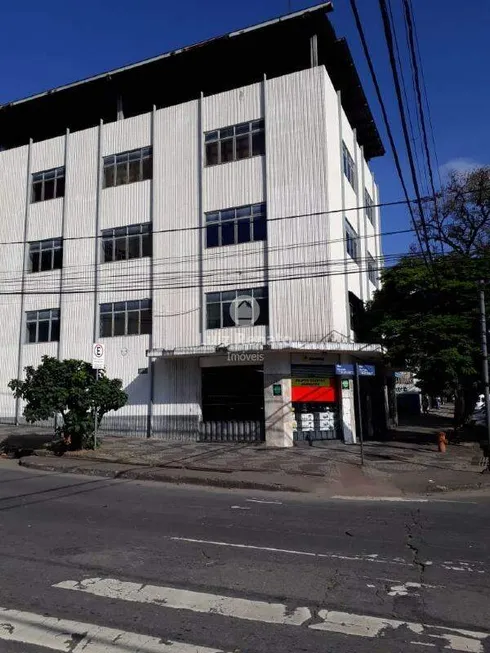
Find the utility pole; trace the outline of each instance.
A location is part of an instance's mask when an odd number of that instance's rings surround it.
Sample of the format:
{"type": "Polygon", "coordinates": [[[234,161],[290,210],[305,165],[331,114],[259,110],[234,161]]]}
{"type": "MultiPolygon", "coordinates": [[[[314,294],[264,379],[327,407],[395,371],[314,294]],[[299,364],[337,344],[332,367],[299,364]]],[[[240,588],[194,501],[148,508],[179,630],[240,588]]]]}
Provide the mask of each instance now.
{"type": "MultiPolygon", "coordinates": [[[[94,433],[93,437],[94,441],[94,451],[96,450],[97,446],[97,442],[98,420],[98,411],[96,403],[94,403],[94,433]]],[[[97,383],[99,379],[99,371],[98,367],[95,371],[95,381],[97,385],[97,383]]]]}
{"type": "Polygon", "coordinates": [[[481,334],[481,341],[484,389],[485,402],[486,420],[486,426],[488,442],[487,461],[487,470],[490,471],[490,388],[488,362],[487,332],[486,323],[485,292],[485,283],[482,279],[479,283],[480,312],[481,334]]]}

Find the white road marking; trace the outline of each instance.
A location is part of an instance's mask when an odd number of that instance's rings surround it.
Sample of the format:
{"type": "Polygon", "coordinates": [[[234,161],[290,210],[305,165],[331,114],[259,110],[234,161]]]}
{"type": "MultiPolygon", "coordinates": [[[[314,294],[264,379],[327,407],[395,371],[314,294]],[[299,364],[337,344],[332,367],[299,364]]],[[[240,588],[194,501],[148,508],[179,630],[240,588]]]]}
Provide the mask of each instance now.
{"type": "MultiPolygon", "coordinates": [[[[412,622],[334,611],[326,609],[320,610],[317,617],[312,617],[312,610],[308,607],[289,608],[283,604],[263,602],[198,592],[126,582],[113,579],[92,578],[79,581],[65,581],[52,586],[58,588],[79,591],[106,598],[135,602],[155,604],[161,607],[189,610],[200,613],[213,614],[265,623],[278,624],[299,627],[303,626],[313,630],[374,639],[381,638],[385,644],[392,633],[406,641],[406,630],[416,635],[421,645],[425,645],[427,640],[436,640],[439,645],[443,644],[444,649],[469,653],[484,653],[484,642],[490,642],[490,633],[480,632],[412,622]]],[[[83,653],[102,653],[100,649],[84,649],[83,653]]],[[[167,649],[149,649],[148,653],[159,653],[167,649]]],[[[131,648],[131,651],[147,652],[145,648],[131,648]]],[[[181,653],[181,649],[175,648],[170,653],[181,653]]],[[[57,649],[77,652],[77,648],[71,649],[57,649]]],[[[8,633],[8,624],[2,624],[8,633]]],[[[191,653],[186,649],[182,649],[182,653],[191,653]]],[[[201,649],[195,649],[195,653],[200,653],[201,649]]]]}
{"type": "MultiPolygon", "coordinates": [[[[332,553],[320,553],[271,547],[266,547],[255,545],[198,539],[173,536],[166,538],[174,541],[185,542],[193,544],[199,544],[250,550],[258,550],[268,552],[319,558],[350,561],[365,562],[412,567],[417,565],[400,557],[390,558],[385,558],[379,557],[379,554],[370,554],[348,555],[332,553]]],[[[434,563],[433,561],[427,560],[422,563],[426,566],[436,565],[448,570],[461,571],[472,573],[485,573],[485,571],[477,569],[482,564],[477,562],[473,563],[466,562],[452,563],[447,562],[441,563],[434,563]],[[459,566],[449,566],[454,564],[459,566]]]]}
{"type": "Polygon", "coordinates": [[[395,502],[418,503],[441,503],[478,505],[478,502],[461,500],[443,499],[436,497],[426,498],[386,496],[360,496],[338,495],[334,495],[330,499],[350,501],[357,501],[361,502],[365,501],[380,502],[395,502]]]}
{"type": "MultiPolygon", "coordinates": [[[[444,649],[474,653],[484,653],[483,643],[490,638],[490,634],[479,632],[396,620],[385,618],[374,617],[327,610],[321,610],[318,615],[324,622],[317,624],[310,624],[309,629],[345,634],[369,638],[384,638],[391,632],[400,628],[407,629],[416,634],[425,638],[433,638],[439,640],[445,640],[444,649]],[[434,630],[441,633],[433,633],[434,630]]],[[[384,639],[385,646],[388,642],[384,639]]]]}
{"type": "Polygon", "coordinates": [[[248,507],[236,505],[231,506],[231,509],[242,510],[250,510],[250,508],[248,507]]]}
{"type": "Polygon", "coordinates": [[[399,596],[407,596],[411,593],[410,590],[413,589],[419,589],[423,586],[419,583],[413,582],[407,582],[405,583],[397,584],[390,587],[387,595],[396,597],[399,596]]]}
{"type": "Polygon", "coordinates": [[[93,624],[49,617],[32,613],[0,608],[0,640],[29,644],[65,653],[135,653],[225,653],[220,649],[203,647],[180,642],[103,627],[93,624]]]}
{"type": "Polygon", "coordinates": [[[414,645],[432,647],[436,647],[436,644],[432,643],[428,643],[413,641],[411,641],[410,644],[414,645]]]}
{"type": "Polygon", "coordinates": [[[355,501],[366,501],[389,502],[399,502],[422,503],[428,503],[430,499],[420,498],[392,497],[380,496],[382,497],[370,496],[355,496],[335,495],[330,498],[338,500],[355,501]]]}
{"type": "Polygon", "coordinates": [[[482,565],[478,562],[454,561],[456,562],[449,561],[445,561],[441,564],[442,568],[453,571],[474,573],[478,573],[482,574],[486,572],[483,570],[475,568],[482,565]]]}
{"type": "Polygon", "coordinates": [[[304,551],[284,549],[272,547],[265,547],[254,545],[204,540],[191,538],[177,537],[170,537],[169,540],[209,545],[236,548],[242,549],[259,550],[270,552],[305,556],[309,557],[324,558],[340,560],[370,562],[384,564],[391,564],[412,567],[413,563],[404,560],[400,558],[387,559],[379,558],[378,554],[352,555],[347,555],[331,553],[319,553],[304,551]]]}
{"type": "Polygon", "coordinates": [[[297,608],[293,610],[280,603],[272,603],[171,588],[120,581],[115,579],[91,578],[80,582],[68,580],[52,586],[58,588],[79,591],[102,597],[149,604],[154,604],[167,608],[182,609],[200,613],[212,614],[241,619],[274,624],[300,625],[311,619],[311,611],[307,608],[297,608]]]}
{"type": "Polygon", "coordinates": [[[246,499],[247,502],[257,503],[262,504],[266,504],[283,505],[283,503],[278,501],[271,501],[252,499],[246,499]]]}

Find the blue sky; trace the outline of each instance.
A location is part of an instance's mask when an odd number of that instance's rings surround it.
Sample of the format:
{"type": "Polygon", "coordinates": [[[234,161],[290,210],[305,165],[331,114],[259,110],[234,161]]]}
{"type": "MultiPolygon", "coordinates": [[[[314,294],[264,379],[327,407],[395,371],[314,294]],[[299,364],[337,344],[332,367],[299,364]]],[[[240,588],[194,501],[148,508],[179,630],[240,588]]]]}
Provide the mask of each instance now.
{"type": "MultiPolygon", "coordinates": [[[[315,4],[296,0],[249,0],[242,2],[183,0],[176,2],[152,0],[117,0],[70,2],[63,0],[46,0],[43,4],[33,0],[25,0],[21,3],[4,3],[0,11],[2,34],[0,42],[0,104],[186,45],[285,13],[315,4]]],[[[490,163],[490,130],[488,126],[488,111],[490,96],[488,65],[490,50],[489,46],[490,4],[487,0],[412,0],[417,23],[440,166],[466,167],[478,163],[490,163]]],[[[377,0],[357,0],[400,152],[404,152],[377,0]]],[[[353,21],[348,0],[337,0],[330,16],[338,34],[347,37],[386,147],[388,143],[381,123],[380,114],[353,21]]],[[[372,167],[380,185],[382,201],[400,200],[402,193],[390,153],[383,158],[372,161],[372,167]]],[[[384,208],[383,213],[383,232],[404,229],[410,225],[404,208],[384,208]]],[[[388,254],[404,252],[412,239],[410,235],[384,237],[384,251],[388,254]]],[[[400,0],[392,0],[395,16],[399,16],[400,0]]],[[[405,34],[400,31],[401,49],[405,51],[405,34]]],[[[403,155],[404,170],[409,174],[403,155]]]]}

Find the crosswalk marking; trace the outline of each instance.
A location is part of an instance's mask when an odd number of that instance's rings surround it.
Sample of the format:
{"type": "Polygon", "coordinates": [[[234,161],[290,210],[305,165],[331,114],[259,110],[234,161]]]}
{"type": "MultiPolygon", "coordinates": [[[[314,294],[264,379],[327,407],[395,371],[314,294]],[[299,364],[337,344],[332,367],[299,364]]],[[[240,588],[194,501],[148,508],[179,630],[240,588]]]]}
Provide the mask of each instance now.
{"type": "MultiPolygon", "coordinates": [[[[485,633],[453,628],[401,621],[387,618],[374,617],[327,610],[320,610],[318,616],[322,619],[321,623],[309,625],[311,629],[371,638],[387,636],[387,631],[402,628],[407,629],[420,636],[446,641],[444,648],[456,651],[463,651],[469,653],[484,653],[483,643],[490,635],[485,633]]],[[[413,644],[419,644],[415,640],[413,644]]],[[[429,644],[421,643],[425,646],[429,644]]]]}
{"type": "Polygon", "coordinates": [[[91,624],[55,618],[22,611],[0,608],[0,641],[8,641],[34,645],[65,653],[226,653],[220,649],[210,648],[133,633],[91,624]]]}
{"type": "MultiPolygon", "coordinates": [[[[166,608],[174,608],[255,621],[264,623],[306,627],[316,631],[323,631],[356,637],[381,638],[385,641],[390,632],[400,631],[400,636],[408,630],[413,638],[410,643],[430,648],[434,642],[437,646],[443,645],[445,650],[458,651],[469,653],[483,653],[485,643],[490,643],[490,633],[451,628],[440,626],[327,610],[320,610],[314,618],[315,611],[307,607],[288,608],[285,604],[251,600],[212,594],[120,581],[116,579],[93,578],[80,581],[71,580],[60,582],[52,587],[83,592],[102,597],[127,601],[154,604],[166,608]]],[[[171,653],[181,653],[178,649],[171,653]]]]}
{"type": "Polygon", "coordinates": [[[290,610],[285,604],[264,602],[172,588],[138,584],[130,582],[124,582],[114,579],[93,578],[84,580],[80,582],[70,580],[58,583],[54,587],[85,592],[102,597],[120,599],[127,601],[154,604],[167,608],[184,609],[201,613],[214,614],[246,620],[259,621],[267,623],[299,626],[311,618],[311,611],[306,607],[290,610]]]}

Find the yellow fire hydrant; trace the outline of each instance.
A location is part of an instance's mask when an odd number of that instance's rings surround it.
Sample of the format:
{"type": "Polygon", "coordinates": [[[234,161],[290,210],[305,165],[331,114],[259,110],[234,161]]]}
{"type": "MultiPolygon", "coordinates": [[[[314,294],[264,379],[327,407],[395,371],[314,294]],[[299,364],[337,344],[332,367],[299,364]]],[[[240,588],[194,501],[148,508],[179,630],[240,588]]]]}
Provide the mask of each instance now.
{"type": "Polygon", "coordinates": [[[439,432],[438,437],[438,451],[442,453],[446,453],[446,446],[448,443],[447,437],[445,432],[439,432]]]}

